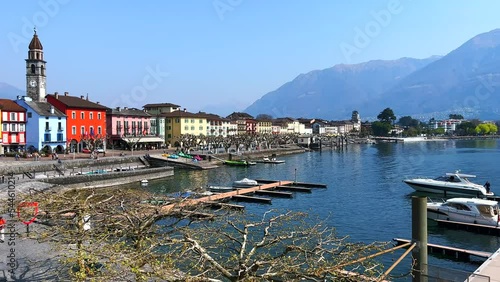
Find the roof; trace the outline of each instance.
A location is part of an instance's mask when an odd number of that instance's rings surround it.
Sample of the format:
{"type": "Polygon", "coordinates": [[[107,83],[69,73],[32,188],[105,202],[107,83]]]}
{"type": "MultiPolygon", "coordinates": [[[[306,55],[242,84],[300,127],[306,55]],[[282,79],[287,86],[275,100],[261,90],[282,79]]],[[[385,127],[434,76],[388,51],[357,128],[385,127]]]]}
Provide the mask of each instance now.
{"type": "Polygon", "coordinates": [[[252,117],[250,114],[242,112],[234,112],[226,117],[229,119],[253,119],[253,115],[252,117]]]}
{"type": "Polygon", "coordinates": [[[5,112],[26,112],[26,109],[22,107],[13,101],[8,99],[0,99],[0,109],[5,112]]]}
{"type": "Polygon", "coordinates": [[[34,111],[39,115],[42,116],[48,116],[63,117],[67,116],[65,114],[47,102],[46,102],[25,101],[26,104],[34,111]],[[54,108],[54,112],[52,113],[50,108],[54,108]]]}
{"type": "Polygon", "coordinates": [[[35,31],[35,32],[31,41],[29,45],[29,50],[40,49],[38,50],[43,50],[43,47],[35,31]]]}
{"type": "Polygon", "coordinates": [[[177,108],[181,106],[175,104],[169,103],[154,103],[152,104],[147,104],[142,107],[144,108],[161,107],[173,107],[177,108]]]}
{"type": "Polygon", "coordinates": [[[452,199],[448,199],[447,202],[460,203],[471,203],[484,205],[488,205],[493,206],[498,204],[498,202],[497,201],[489,200],[474,198],[450,198],[452,199]]]}
{"type": "Polygon", "coordinates": [[[118,108],[120,107],[113,109],[108,109],[108,114],[110,114],[113,116],[127,116],[146,117],[151,117],[152,115],[142,110],[135,108],[118,108]]]}
{"type": "Polygon", "coordinates": [[[183,111],[177,110],[179,111],[176,111],[165,113],[160,114],[160,116],[169,117],[183,117],[202,118],[206,118],[206,114],[194,113],[183,111]]]}
{"type": "Polygon", "coordinates": [[[52,97],[54,99],[58,100],[65,105],[70,108],[96,109],[97,110],[108,110],[109,108],[104,106],[97,103],[92,102],[86,99],[80,98],[82,97],[77,97],[66,95],[60,95],[50,94],[46,96],[48,97],[52,97]]]}

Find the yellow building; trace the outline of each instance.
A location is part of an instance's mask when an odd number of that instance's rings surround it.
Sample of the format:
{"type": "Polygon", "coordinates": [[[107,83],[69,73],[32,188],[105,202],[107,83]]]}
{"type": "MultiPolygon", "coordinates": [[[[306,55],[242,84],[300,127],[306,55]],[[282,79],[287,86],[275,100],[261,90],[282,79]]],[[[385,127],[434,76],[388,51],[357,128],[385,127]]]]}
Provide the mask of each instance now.
{"type": "Polygon", "coordinates": [[[272,120],[257,120],[257,133],[262,134],[271,134],[272,132],[272,120]]]}
{"type": "Polygon", "coordinates": [[[183,135],[188,134],[196,136],[206,135],[208,126],[207,119],[206,115],[202,113],[192,113],[185,111],[175,111],[161,114],[165,117],[165,139],[166,143],[175,146],[175,143],[180,141],[180,136],[183,135]]]}

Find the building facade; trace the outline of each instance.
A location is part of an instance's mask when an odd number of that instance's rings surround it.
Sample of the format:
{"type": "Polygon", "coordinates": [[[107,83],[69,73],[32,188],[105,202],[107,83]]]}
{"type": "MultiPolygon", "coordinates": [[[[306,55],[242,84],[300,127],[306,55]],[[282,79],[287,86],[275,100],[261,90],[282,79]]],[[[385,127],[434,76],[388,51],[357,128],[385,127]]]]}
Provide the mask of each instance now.
{"type": "Polygon", "coordinates": [[[106,112],[109,108],[99,104],[99,102],[92,102],[83,96],[78,97],[70,96],[68,92],[65,92],[64,95],[59,95],[58,92],[46,96],[47,102],[49,103],[66,115],[67,140],[69,152],[80,152],[89,145],[99,143],[98,147],[102,146],[106,149],[106,139],[107,135],[106,126],[106,112]]]}
{"type": "Polygon", "coordinates": [[[19,97],[15,102],[22,107],[26,109],[26,130],[27,134],[26,139],[26,148],[28,152],[40,151],[44,151],[48,153],[56,152],[57,153],[64,153],[66,148],[66,115],[47,102],[40,102],[34,101],[29,97],[19,97]]]}
{"type": "Polygon", "coordinates": [[[166,129],[165,127],[166,140],[165,138],[166,143],[172,146],[176,146],[176,143],[180,142],[181,135],[189,134],[196,136],[206,135],[208,125],[207,121],[206,114],[197,113],[191,113],[184,110],[182,111],[176,111],[162,114],[165,118],[166,129]]]}
{"type": "Polygon", "coordinates": [[[106,115],[107,123],[107,130],[108,134],[111,148],[132,149],[152,149],[159,148],[164,144],[164,140],[159,137],[153,135],[151,131],[151,114],[139,109],[134,108],[120,107],[113,109],[108,109],[106,115]]]}
{"type": "Polygon", "coordinates": [[[12,100],[6,99],[0,99],[0,107],[2,110],[2,147],[3,151],[1,154],[12,152],[16,152],[24,150],[26,145],[26,109],[20,106],[12,100]]]}
{"type": "Polygon", "coordinates": [[[160,137],[165,144],[166,139],[165,130],[166,126],[165,122],[165,118],[162,114],[181,110],[180,109],[180,106],[175,104],[169,103],[157,103],[153,104],[147,104],[143,106],[144,110],[151,115],[151,134],[160,137]]]}

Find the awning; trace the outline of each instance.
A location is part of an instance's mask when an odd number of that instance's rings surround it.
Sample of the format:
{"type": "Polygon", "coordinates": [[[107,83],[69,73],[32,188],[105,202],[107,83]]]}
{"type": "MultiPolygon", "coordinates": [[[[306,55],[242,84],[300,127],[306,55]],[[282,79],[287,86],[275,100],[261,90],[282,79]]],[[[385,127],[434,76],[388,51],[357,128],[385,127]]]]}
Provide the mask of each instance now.
{"type": "Polygon", "coordinates": [[[162,143],[165,141],[161,138],[159,137],[126,137],[122,138],[122,140],[128,143],[162,143]]]}

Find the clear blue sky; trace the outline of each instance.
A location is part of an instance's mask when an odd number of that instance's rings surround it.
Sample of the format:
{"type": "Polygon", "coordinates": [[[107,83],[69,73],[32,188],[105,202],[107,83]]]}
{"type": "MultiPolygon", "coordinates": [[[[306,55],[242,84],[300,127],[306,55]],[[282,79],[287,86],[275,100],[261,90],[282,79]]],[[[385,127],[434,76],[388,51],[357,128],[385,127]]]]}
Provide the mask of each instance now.
{"type": "Polygon", "coordinates": [[[207,0],[191,1],[152,1],[40,0],[36,1],[5,1],[0,4],[0,53],[1,57],[0,80],[25,90],[25,59],[34,24],[42,43],[47,64],[47,86],[49,93],[69,91],[71,95],[84,95],[107,106],[133,106],[141,108],[146,103],[167,102],[179,104],[190,111],[209,110],[224,115],[234,110],[242,110],[257,99],[303,73],[343,63],[357,63],[375,59],[396,59],[402,57],[424,58],[433,55],[445,55],[475,35],[500,27],[500,0],[469,1],[464,0],[422,1],[398,0],[320,1],[207,0]],[[159,74],[151,77],[152,70],[159,70],[159,74]]]}

